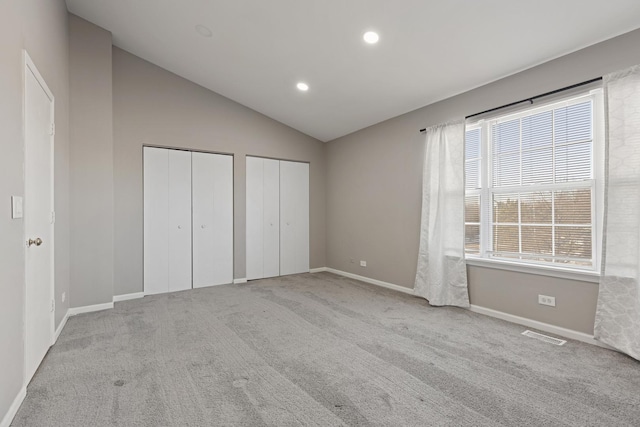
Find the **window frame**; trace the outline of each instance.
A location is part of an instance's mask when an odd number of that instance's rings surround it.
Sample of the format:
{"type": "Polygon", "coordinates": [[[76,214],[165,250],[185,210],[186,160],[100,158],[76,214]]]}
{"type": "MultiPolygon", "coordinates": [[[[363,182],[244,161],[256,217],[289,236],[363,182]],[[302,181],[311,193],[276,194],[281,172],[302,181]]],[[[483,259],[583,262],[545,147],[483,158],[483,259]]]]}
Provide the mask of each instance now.
{"type": "MultiPolygon", "coordinates": [[[[571,93],[547,101],[533,107],[527,106],[507,113],[495,114],[466,123],[465,133],[475,129],[480,129],[479,188],[467,189],[465,179],[465,197],[478,195],[480,199],[479,212],[479,253],[464,252],[468,264],[566,278],[597,282],[600,276],[602,245],[602,234],[604,203],[604,179],[605,131],[604,98],[602,86],[594,89],[571,93]],[[519,185],[500,187],[493,187],[492,176],[491,128],[493,124],[505,122],[568,106],[579,104],[586,100],[592,101],[592,135],[591,162],[592,174],[590,180],[561,183],[524,185],[520,181],[519,185]],[[570,266],[554,263],[531,260],[492,256],[494,223],[493,210],[493,194],[518,194],[518,200],[521,194],[539,191],[551,192],[553,201],[553,192],[563,188],[571,189],[582,188],[591,188],[591,241],[593,262],[591,266],[570,266]]],[[[552,211],[552,221],[549,225],[552,230],[552,237],[555,229],[555,216],[552,211]]],[[[522,172],[522,142],[520,144],[520,172],[522,172]]],[[[523,224],[520,217],[517,225],[520,231],[523,224]]],[[[468,161],[474,161],[465,158],[465,170],[468,161]]]]}

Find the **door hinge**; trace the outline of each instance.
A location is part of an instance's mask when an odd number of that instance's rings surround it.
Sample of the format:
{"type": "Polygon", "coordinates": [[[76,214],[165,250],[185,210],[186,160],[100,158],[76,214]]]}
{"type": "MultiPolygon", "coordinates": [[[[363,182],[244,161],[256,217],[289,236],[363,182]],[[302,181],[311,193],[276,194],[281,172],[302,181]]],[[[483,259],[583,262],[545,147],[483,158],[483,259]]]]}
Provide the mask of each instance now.
{"type": "Polygon", "coordinates": [[[55,123],[51,123],[50,135],[53,136],[55,135],[55,123]]]}
{"type": "Polygon", "coordinates": [[[51,224],[55,224],[56,217],[55,212],[56,211],[52,211],[51,214],[51,224]]]}
{"type": "Polygon", "coordinates": [[[54,312],[55,310],[55,300],[52,299],[51,302],[51,312],[54,312]]]}

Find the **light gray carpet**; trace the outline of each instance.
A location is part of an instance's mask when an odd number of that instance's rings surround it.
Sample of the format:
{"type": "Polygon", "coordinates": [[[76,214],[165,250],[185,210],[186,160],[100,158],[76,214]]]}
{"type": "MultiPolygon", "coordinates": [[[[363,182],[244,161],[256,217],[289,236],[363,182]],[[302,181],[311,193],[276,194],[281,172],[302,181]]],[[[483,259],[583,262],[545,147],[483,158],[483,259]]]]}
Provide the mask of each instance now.
{"type": "Polygon", "coordinates": [[[562,348],[519,335],[525,328],[456,308],[431,308],[423,300],[327,273],[292,276],[149,297],[116,304],[116,309],[72,317],[28,388],[28,395],[12,425],[19,426],[108,426],[311,425],[468,426],[508,425],[513,426],[601,426],[640,425],[640,363],[621,354],[571,340],[562,348]]]}

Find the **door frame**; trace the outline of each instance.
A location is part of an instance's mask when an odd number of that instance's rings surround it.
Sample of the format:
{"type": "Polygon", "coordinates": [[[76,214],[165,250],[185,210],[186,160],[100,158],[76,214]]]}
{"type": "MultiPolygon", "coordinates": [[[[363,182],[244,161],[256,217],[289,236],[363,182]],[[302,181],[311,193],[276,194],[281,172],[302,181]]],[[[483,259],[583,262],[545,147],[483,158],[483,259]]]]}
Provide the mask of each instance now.
{"type": "MultiPolygon", "coordinates": [[[[23,181],[23,193],[26,197],[26,165],[27,161],[26,154],[26,111],[27,107],[26,86],[26,81],[28,73],[32,73],[50,101],[51,109],[51,115],[50,120],[52,125],[52,129],[50,133],[50,156],[51,160],[50,181],[51,198],[50,203],[52,214],[50,226],[51,238],[51,245],[49,245],[51,253],[50,278],[50,298],[52,305],[52,309],[50,314],[49,341],[49,346],[53,345],[55,340],[55,191],[54,179],[55,175],[55,159],[54,155],[55,139],[55,98],[52,92],[26,50],[25,48],[23,51],[23,71],[22,76],[23,80],[22,85],[23,94],[22,117],[23,159],[23,166],[25,169],[25,177],[23,181]]],[[[27,331],[26,327],[27,309],[27,257],[26,250],[27,231],[23,220],[23,240],[25,284],[23,293],[24,297],[23,332],[23,347],[24,359],[23,370],[24,386],[28,386],[27,371],[27,331]]]]}

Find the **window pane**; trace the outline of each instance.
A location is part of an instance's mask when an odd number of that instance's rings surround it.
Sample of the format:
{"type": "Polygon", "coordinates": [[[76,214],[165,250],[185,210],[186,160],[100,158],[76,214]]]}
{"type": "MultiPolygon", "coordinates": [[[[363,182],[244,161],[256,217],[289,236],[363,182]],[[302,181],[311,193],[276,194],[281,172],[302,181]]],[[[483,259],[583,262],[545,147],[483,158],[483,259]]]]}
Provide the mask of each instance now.
{"type": "Polygon", "coordinates": [[[592,210],[591,203],[591,187],[584,189],[560,191],[555,192],[555,222],[559,224],[591,224],[591,214],[592,210]]]}
{"type": "Polygon", "coordinates": [[[466,183],[467,195],[465,202],[466,249],[468,253],[484,254],[479,248],[490,250],[487,255],[523,262],[533,262],[560,265],[593,267],[592,258],[594,221],[592,200],[595,186],[590,185],[594,179],[593,126],[595,105],[591,98],[582,97],[569,101],[577,104],[559,107],[568,103],[529,110],[480,123],[466,134],[466,183]],[[481,153],[490,153],[490,158],[480,159],[481,153]],[[489,178],[488,183],[480,176],[489,178]],[[479,195],[488,195],[486,200],[479,195]],[[484,135],[490,139],[482,141],[484,135]]]}
{"type": "Polygon", "coordinates": [[[498,226],[493,227],[493,252],[519,252],[519,235],[518,226],[498,226]]]}
{"type": "Polygon", "coordinates": [[[592,255],[591,228],[589,227],[567,227],[557,226],[555,232],[555,237],[556,255],[577,258],[591,259],[592,255]]]}
{"type": "Polygon", "coordinates": [[[522,185],[537,184],[549,184],[553,183],[553,151],[552,146],[548,148],[524,152],[522,154],[522,185]]]}
{"type": "Polygon", "coordinates": [[[521,231],[522,245],[522,253],[539,254],[543,254],[552,255],[552,226],[523,226],[521,231]]]}
{"type": "Polygon", "coordinates": [[[508,154],[494,157],[493,166],[493,186],[496,187],[520,185],[520,156],[519,152],[514,154],[508,154]]]}
{"type": "Polygon", "coordinates": [[[518,194],[494,194],[493,199],[493,221],[496,223],[518,223],[518,194]]]}
{"type": "Polygon", "coordinates": [[[555,176],[556,182],[565,182],[591,179],[591,169],[592,161],[591,157],[592,147],[592,142],[579,143],[559,146],[556,147],[555,158],[555,176]]]}
{"type": "Polygon", "coordinates": [[[481,129],[477,128],[466,132],[465,143],[465,159],[469,160],[472,159],[479,158],[480,156],[481,133],[481,129]]]}
{"type": "Polygon", "coordinates": [[[547,147],[551,147],[553,141],[552,134],[553,128],[552,111],[547,111],[538,114],[522,118],[522,148],[523,150],[547,147]]]}
{"type": "Polygon", "coordinates": [[[554,118],[555,140],[557,144],[589,140],[592,140],[592,105],[590,100],[586,102],[554,110],[554,118]]]}
{"type": "Polygon", "coordinates": [[[496,124],[492,126],[492,137],[493,153],[498,155],[510,152],[519,152],[520,148],[520,119],[516,119],[510,121],[496,124]]]}
{"type": "Polygon", "coordinates": [[[465,225],[465,253],[480,253],[480,225],[465,225]]]}
{"type": "Polygon", "coordinates": [[[552,220],[552,196],[551,192],[533,192],[531,193],[523,193],[520,195],[521,211],[521,219],[523,223],[546,224],[551,224],[552,220]]]}
{"type": "Polygon", "coordinates": [[[480,183],[479,181],[480,177],[479,172],[480,164],[480,160],[474,160],[465,162],[465,189],[475,189],[480,187],[480,183]]]}
{"type": "Polygon", "coordinates": [[[480,195],[474,195],[472,196],[465,196],[465,222],[469,222],[480,223],[480,195]]]}

